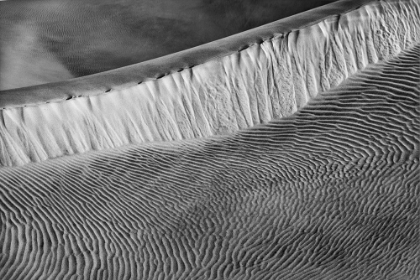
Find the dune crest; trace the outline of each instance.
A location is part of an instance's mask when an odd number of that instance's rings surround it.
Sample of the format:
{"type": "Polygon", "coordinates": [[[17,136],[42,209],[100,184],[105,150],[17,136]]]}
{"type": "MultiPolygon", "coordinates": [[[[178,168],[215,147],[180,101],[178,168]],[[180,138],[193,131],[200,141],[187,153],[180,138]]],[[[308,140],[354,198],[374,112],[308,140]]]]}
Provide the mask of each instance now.
{"type": "MultiPolygon", "coordinates": [[[[161,74],[154,79],[124,82],[108,88],[106,80],[112,73],[78,79],[67,86],[63,84],[0,92],[0,162],[0,166],[12,166],[41,161],[57,157],[117,147],[132,143],[180,140],[226,134],[293,114],[319,93],[335,87],[358,71],[371,64],[394,57],[417,41],[420,33],[420,9],[418,1],[372,1],[360,7],[352,7],[327,17],[323,16],[310,25],[287,31],[282,25],[283,20],[278,21],[279,31],[266,38],[248,37],[250,43],[236,52],[228,51],[199,64],[161,74]],[[99,89],[89,83],[90,79],[103,80],[105,85],[99,89]],[[72,83],[84,83],[82,92],[76,92],[78,87],[71,88],[72,83]]],[[[132,76],[143,68],[139,67],[129,68],[132,76]]],[[[271,30],[273,24],[257,28],[264,34],[264,28],[271,30]]]]}
{"type": "Polygon", "coordinates": [[[221,137],[135,145],[50,160],[36,164],[0,169],[0,279],[175,279],[179,280],[204,279],[260,280],[273,279],[308,280],[370,280],[419,279],[419,167],[420,91],[418,78],[420,74],[420,44],[385,63],[371,66],[348,80],[345,84],[318,96],[293,116],[221,137]]]}

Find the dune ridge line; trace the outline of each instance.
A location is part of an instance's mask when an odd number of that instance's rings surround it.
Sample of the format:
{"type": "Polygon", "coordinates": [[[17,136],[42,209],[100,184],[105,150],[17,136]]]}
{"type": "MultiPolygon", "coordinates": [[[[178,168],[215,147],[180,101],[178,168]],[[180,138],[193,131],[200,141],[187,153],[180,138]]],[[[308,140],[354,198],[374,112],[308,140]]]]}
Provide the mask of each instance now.
{"type": "MultiPolygon", "coordinates": [[[[105,94],[85,96],[60,102],[55,101],[34,105],[29,101],[27,105],[14,107],[13,102],[0,111],[0,166],[12,166],[41,161],[56,157],[118,147],[126,144],[187,139],[226,134],[293,114],[319,93],[335,87],[352,75],[368,65],[392,58],[418,41],[420,32],[420,4],[416,1],[375,1],[340,15],[325,18],[314,24],[283,34],[278,34],[271,39],[234,53],[211,60],[190,68],[122,89],[117,89],[105,94]]],[[[7,98],[1,103],[8,104],[7,98]]]]}
{"type": "Polygon", "coordinates": [[[370,280],[419,279],[419,170],[420,90],[418,78],[420,74],[420,44],[392,59],[372,65],[348,79],[346,83],[321,94],[292,116],[219,137],[134,145],[54,159],[35,164],[0,169],[0,279],[175,279],[180,280],[203,279],[261,280],[273,279],[308,280],[370,280]]]}

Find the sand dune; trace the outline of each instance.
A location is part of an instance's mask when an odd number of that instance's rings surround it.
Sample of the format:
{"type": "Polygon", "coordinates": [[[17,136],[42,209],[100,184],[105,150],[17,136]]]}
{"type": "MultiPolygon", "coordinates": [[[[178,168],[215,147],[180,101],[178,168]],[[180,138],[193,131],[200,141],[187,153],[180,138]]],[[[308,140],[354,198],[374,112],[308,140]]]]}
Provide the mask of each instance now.
{"type": "Polygon", "coordinates": [[[55,157],[111,148],[133,143],[187,139],[229,133],[292,114],[320,92],[336,86],[353,74],[370,64],[389,59],[419,40],[420,28],[420,7],[417,1],[406,1],[374,2],[360,7],[351,1],[342,1],[327,9],[320,9],[318,13],[310,12],[298,17],[279,21],[261,28],[177,54],[149,62],[68,82],[25,89],[0,92],[0,135],[0,165],[9,166],[41,161],[55,157]],[[332,10],[340,15],[330,14],[332,10]]]}
{"type": "Polygon", "coordinates": [[[38,32],[29,26],[25,25],[16,25],[11,31],[14,35],[9,38],[0,32],[2,39],[0,54],[1,67],[0,74],[0,89],[15,88],[37,84],[53,82],[60,80],[75,78],[69,71],[59,60],[54,54],[46,50],[40,41],[38,32]]]}
{"type": "Polygon", "coordinates": [[[0,90],[3,90],[65,80],[69,77],[79,77],[133,64],[179,51],[221,38],[313,8],[334,1],[332,0],[295,0],[291,3],[286,0],[231,0],[227,1],[215,0],[71,0],[20,0],[0,3],[0,60],[7,59],[10,63],[0,63],[0,90]],[[37,43],[36,48],[25,48],[9,49],[8,44],[13,45],[16,38],[22,42],[27,30],[36,30],[35,35],[37,43]],[[42,71],[42,75],[38,78],[39,69],[34,60],[43,65],[49,64],[51,56],[55,58],[50,71],[42,71]],[[26,58],[17,63],[15,59],[9,60],[11,56],[26,58]],[[10,72],[10,66],[14,69],[13,76],[10,72]],[[56,71],[52,73],[52,69],[65,71],[56,71]]]}
{"type": "Polygon", "coordinates": [[[420,44],[388,62],[369,67],[334,90],[323,92],[293,116],[222,137],[126,146],[122,148],[60,158],[26,166],[1,169],[1,242],[0,279],[297,279],[417,279],[420,275],[419,264],[419,150],[420,44]]]}
{"type": "Polygon", "coordinates": [[[0,92],[0,239],[0,279],[285,279],[297,280],[322,279],[401,279],[414,280],[420,278],[419,238],[420,154],[420,5],[418,1],[340,1],[330,5],[180,53],[113,71],[54,84],[0,92]]]}

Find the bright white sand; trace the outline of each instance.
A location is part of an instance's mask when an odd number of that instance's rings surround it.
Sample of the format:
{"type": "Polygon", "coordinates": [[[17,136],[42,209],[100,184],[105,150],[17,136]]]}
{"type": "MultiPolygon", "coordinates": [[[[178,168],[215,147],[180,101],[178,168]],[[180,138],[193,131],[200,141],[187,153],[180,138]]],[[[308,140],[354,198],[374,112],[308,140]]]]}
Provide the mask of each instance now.
{"type": "Polygon", "coordinates": [[[322,93],[293,116],[226,136],[186,141],[142,144],[71,156],[18,167],[0,169],[0,279],[217,279],[252,280],[275,279],[308,280],[354,280],[419,279],[419,172],[420,91],[418,78],[420,74],[420,44],[388,62],[371,66],[333,90],[322,93]]]}
{"type": "MultiPolygon", "coordinates": [[[[114,72],[53,85],[0,93],[0,163],[0,268],[0,279],[221,279],[244,280],[284,279],[297,280],[387,280],[420,278],[419,243],[419,188],[420,72],[419,3],[410,1],[390,1],[370,4],[292,31],[273,35],[238,52],[231,49],[238,42],[250,40],[249,33],[219,43],[218,50],[202,48],[114,72]],[[194,67],[177,72],[180,61],[194,67]],[[165,73],[163,78],[150,79],[150,73],[165,73]],[[164,61],[172,71],[162,71],[164,61]],[[134,78],[143,77],[139,86],[134,78]]],[[[282,22],[257,30],[263,34],[269,33],[282,22]]]]}
{"type": "MultiPolygon", "coordinates": [[[[0,95],[0,104],[5,108],[0,111],[0,165],[9,166],[41,161],[51,158],[117,147],[128,144],[156,141],[168,141],[225,134],[283,117],[290,116],[320,92],[333,88],[358,71],[381,60],[389,59],[419,40],[420,28],[420,10],[418,1],[392,1],[388,2],[375,2],[337,16],[330,16],[312,24],[287,33],[274,34],[262,42],[248,45],[241,51],[226,54],[190,68],[175,69],[152,80],[148,79],[140,84],[133,81],[109,88],[110,92],[98,94],[98,88],[88,86],[90,80],[107,82],[107,76],[112,78],[113,72],[87,78],[57,86],[34,88],[33,94],[29,90],[5,92],[0,95]],[[59,100],[69,93],[76,98],[59,100]],[[77,91],[81,84],[84,90],[77,91]]],[[[127,69],[133,73],[142,73],[141,66],[127,69]]],[[[115,76],[122,75],[117,70],[115,76]]],[[[187,51],[182,58],[189,56],[187,51]]],[[[264,33],[264,28],[257,29],[264,33]]]]}

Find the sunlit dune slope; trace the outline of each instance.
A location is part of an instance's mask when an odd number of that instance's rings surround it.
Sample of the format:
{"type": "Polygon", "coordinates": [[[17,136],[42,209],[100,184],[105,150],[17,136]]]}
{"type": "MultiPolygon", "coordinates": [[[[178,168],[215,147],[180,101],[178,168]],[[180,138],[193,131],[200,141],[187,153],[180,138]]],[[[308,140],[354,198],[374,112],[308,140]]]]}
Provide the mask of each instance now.
{"type": "Polygon", "coordinates": [[[126,144],[187,139],[227,134],[275,119],[290,116],[320,92],[333,88],[366,66],[395,56],[420,40],[420,7],[418,1],[394,1],[342,1],[282,20],[218,41],[169,56],[112,71],[60,83],[0,92],[0,166],[11,166],[43,161],[50,158],[118,147],[126,144]]]}
{"type": "Polygon", "coordinates": [[[151,279],[197,280],[206,279],[258,280],[279,279],[302,280],[395,280],[416,280],[420,278],[420,210],[418,200],[420,195],[420,5],[418,1],[392,1],[342,1],[199,47],[158,59],[116,70],[65,82],[0,92],[0,279],[151,279]]]}
{"type": "Polygon", "coordinates": [[[419,207],[420,183],[419,170],[420,90],[420,44],[386,62],[371,66],[347,80],[343,85],[321,93],[294,115],[229,135],[184,141],[141,144],[65,157],[19,167],[0,168],[1,229],[0,234],[0,279],[235,279],[239,280],[284,279],[362,279],[414,279],[420,278],[419,207]]]}

